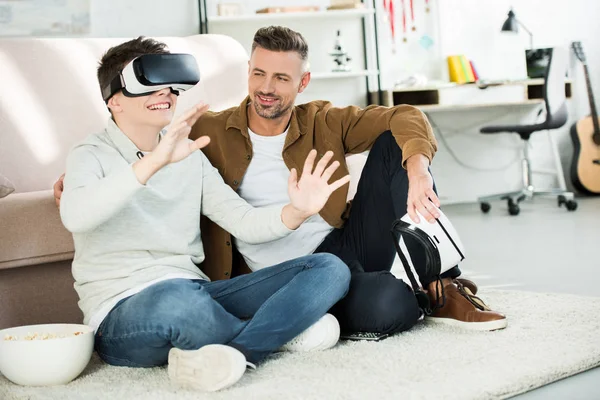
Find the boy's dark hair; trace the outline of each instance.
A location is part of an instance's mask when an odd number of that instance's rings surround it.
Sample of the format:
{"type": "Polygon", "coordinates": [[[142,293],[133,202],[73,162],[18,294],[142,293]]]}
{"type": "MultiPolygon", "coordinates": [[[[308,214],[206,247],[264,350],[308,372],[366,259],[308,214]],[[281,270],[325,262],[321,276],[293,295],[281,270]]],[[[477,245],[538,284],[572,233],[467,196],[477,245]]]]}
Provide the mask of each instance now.
{"type": "Polygon", "coordinates": [[[254,37],[252,47],[252,51],[253,53],[257,46],[267,50],[285,52],[293,51],[298,53],[303,61],[307,61],[308,55],[308,46],[304,38],[301,34],[286,27],[278,26],[270,26],[261,28],[257,31],[254,37]]]}
{"type": "Polygon", "coordinates": [[[97,71],[97,76],[101,91],[109,84],[129,62],[138,57],[147,54],[168,54],[169,52],[165,43],[160,42],[153,39],[140,36],[140,37],[110,48],[102,57],[99,63],[97,71]]]}

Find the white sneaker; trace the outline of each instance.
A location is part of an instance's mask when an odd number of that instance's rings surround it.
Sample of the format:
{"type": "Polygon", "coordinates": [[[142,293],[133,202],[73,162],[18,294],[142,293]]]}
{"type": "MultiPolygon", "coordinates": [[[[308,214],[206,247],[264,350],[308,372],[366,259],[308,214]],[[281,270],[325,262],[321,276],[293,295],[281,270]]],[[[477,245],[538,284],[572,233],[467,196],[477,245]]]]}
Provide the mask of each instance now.
{"type": "Polygon", "coordinates": [[[242,377],[246,369],[246,360],[244,355],[233,347],[217,344],[211,344],[196,350],[182,350],[175,347],[170,350],[168,358],[168,374],[171,381],[180,387],[212,392],[220,390],[233,385],[242,377]]]}
{"type": "Polygon", "coordinates": [[[332,314],[325,314],[322,318],[299,335],[281,347],[281,351],[303,352],[318,351],[325,350],[335,346],[339,339],[340,333],[340,326],[338,321],[332,314]]]}

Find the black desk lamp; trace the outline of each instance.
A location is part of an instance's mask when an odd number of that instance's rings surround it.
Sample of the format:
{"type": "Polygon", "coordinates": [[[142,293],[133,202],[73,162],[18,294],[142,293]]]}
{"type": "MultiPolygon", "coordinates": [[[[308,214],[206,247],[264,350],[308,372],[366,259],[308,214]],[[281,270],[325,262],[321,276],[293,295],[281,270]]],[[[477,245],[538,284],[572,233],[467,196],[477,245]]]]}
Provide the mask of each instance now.
{"type": "Polygon", "coordinates": [[[511,8],[508,14],[508,18],[507,19],[502,26],[501,31],[506,32],[511,32],[518,33],[519,29],[519,25],[529,34],[530,38],[530,48],[533,49],[533,35],[531,31],[520,21],[516,17],[514,13],[511,8]]]}

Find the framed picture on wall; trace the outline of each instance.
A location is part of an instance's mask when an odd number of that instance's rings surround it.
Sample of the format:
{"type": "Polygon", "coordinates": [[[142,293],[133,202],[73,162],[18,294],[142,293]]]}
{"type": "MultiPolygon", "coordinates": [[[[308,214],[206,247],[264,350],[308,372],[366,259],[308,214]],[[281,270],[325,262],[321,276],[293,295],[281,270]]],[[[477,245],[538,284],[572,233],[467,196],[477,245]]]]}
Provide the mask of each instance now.
{"type": "Polygon", "coordinates": [[[90,0],[72,0],[50,1],[28,0],[0,0],[0,36],[20,37],[25,36],[77,36],[89,34],[90,30],[90,0]]]}

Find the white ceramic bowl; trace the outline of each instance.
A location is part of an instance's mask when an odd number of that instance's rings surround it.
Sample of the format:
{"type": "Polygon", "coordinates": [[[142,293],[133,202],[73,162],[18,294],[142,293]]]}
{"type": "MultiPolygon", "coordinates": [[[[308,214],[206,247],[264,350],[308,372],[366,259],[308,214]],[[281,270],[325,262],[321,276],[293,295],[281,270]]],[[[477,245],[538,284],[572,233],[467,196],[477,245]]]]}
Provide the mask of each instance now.
{"type": "Polygon", "coordinates": [[[94,333],[92,328],[86,325],[72,324],[45,324],[43,325],[31,325],[0,330],[0,372],[7,378],[18,385],[37,386],[44,386],[65,384],[76,378],[85,368],[90,361],[94,345],[94,333]],[[64,338],[51,338],[44,340],[25,340],[24,337],[32,333],[44,334],[65,335],[64,338]],[[6,336],[18,337],[18,340],[5,340],[6,336]],[[84,332],[76,337],[74,332],[84,332]]]}

